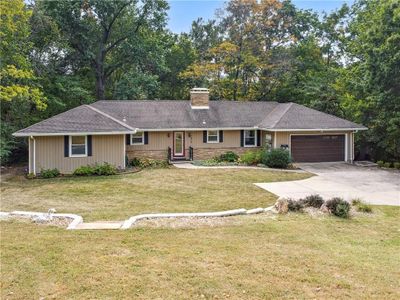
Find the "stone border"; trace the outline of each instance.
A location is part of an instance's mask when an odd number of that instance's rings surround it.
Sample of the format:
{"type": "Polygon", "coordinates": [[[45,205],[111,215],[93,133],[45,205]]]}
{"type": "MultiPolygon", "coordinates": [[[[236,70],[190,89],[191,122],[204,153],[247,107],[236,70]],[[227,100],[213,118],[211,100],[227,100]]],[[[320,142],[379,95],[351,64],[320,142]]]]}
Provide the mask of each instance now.
{"type": "MultiPolygon", "coordinates": [[[[32,218],[37,217],[46,217],[50,215],[47,213],[39,212],[38,212],[16,211],[13,211],[8,213],[6,212],[0,212],[0,217],[16,216],[32,218]]],[[[54,213],[55,214],[51,214],[51,217],[56,218],[65,218],[72,219],[72,221],[71,221],[66,229],[68,230],[75,229],[77,225],[83,222],[83,218],[79,215],[74,214],[54,213]]]]}
{"type": "MultiPolygon", "coordinates": [[[[256,208],[248,210],[243,208],[239,209],[223,211],[211,212],[187,213],[166,213],[144,214],[133,216],[128,219],[124,221],[120,229],[123,230],[129,229],[135,223],[140,220],[148,219],[169,218],[201,217],[223,217],[241,215],[249,215],[256,214],[264,212],[274,212],[274,205],[266,208],[256,208]]],[[[48,213],[38,212],[14,211],[12,212],[0,212],[0,219],[8,218],[6,217],[11,216],[16,216],[32,218],[37,217],[46,217],[50,215],[48,213]]],[[[80,224],[84,224],[83,219],[80,215],[72,214],[55,213],[50,216],[56,218],[67,218],[72,219],[72,222],[68,224],[67,230],[77,230],[80,228],[75,228],[80,224]]]]}

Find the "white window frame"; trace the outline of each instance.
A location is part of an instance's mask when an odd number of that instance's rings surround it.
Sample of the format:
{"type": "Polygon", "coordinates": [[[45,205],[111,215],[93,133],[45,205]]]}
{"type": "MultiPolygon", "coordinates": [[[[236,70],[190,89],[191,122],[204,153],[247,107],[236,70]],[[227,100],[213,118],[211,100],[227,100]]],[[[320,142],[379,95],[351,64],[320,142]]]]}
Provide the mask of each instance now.
{"type": "MultiPolygon", "coordinates": [[[[142,132],[138,132],[134,134],[131,134],[130,137],[130,145],[144,145],[144,131],[142,132]],[[135,142],[134,144],[133,140],[133,136],[136,134],[138,134],[141,133],[142,137],[141,135],[142,139],[142,142],[140,143],[135,142]]],[[[137,136],[136,138],[138,138],[137,136]]]]}
{"type": "MultiPolygon", "coordinates": [[[[72,137],[76,137],[76,135],[72,136],[70,134],[69,139],[69,156],[72,157],[87,157],[88,155],[88,144],[87,135],[78,135],[80,136],[84,136],[85,138],[85,154],[73,154],[72,151],[72,137]]],[[[75,144],[78,145],[82,145],[80,144],[75,144]]]]}
{"type": "Polygon", "coordinates": [[[257,147],[257,131],[255,130],[244,130],[244,134],[243,137],[244,139],[243,143],[244,147],[248,147],[249,148],[253,147],[257,147]],[[246,145],[246,133],[252,131],[254,132],[254,144],[252,145],[246,145]]]}
{"type": "MultiPolygon", "coordinates": [[[[220,141],[220,134],[219,130],[207,130],[207,143],[219,143],[220,141]],[[210,141],[209,138],[210,135],[209,134],[210,131],[215,131],[217,132],[216,137],[217,135],[217,140],[215,141],[210,141]]],[[[212,135],[210,136],[214,136],[216,135],[212,135]]]]}

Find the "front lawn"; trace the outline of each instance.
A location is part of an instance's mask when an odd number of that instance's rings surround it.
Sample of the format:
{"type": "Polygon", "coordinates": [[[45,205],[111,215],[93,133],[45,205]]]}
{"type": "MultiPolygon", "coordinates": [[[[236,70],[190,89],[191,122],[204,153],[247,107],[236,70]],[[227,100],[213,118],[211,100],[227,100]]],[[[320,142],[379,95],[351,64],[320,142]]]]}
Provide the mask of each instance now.
{"type": "Polygon", "coordinates": [[[399,279],[400,261],[399,208],[389,207],[374,207],[374,215],[345,220],[334,217],[313,218],[304,214],[287,214],[273,219],[264,214],[252,216],[229,217],[225,225],[215,227],[183,228],[177,229],[144,227],[127,230],[75,231],[15,222],[0,222],[1,234],[1,299],[228,299],[269,299],[274,298],[297,299],[373,299],[400,299],[399,279]]]}
{"type": "Polygon", "coordinates": [[[41,211],[46,211],[50,208],[54,208],[59,212],[74,213],[82,215],[85,221],[102,220],[124,220],[136,214],[162,212],[192,212],[225,210],[243,208],[267,207],[275,202],[276,196],[257,187],[253,183],[304,179],[311,175],[305,174],[282,172],[274,172],[261,170],[225,169],[190,170],[170,168],[172,169],[163,169],[145,170],[134,174],[105,177],[75,177],[67,178],[27,180],[21,177],[15,177],[2,183],[1,190],[2,197],[1,210],[6,211],[18,210],[41,211]]]}

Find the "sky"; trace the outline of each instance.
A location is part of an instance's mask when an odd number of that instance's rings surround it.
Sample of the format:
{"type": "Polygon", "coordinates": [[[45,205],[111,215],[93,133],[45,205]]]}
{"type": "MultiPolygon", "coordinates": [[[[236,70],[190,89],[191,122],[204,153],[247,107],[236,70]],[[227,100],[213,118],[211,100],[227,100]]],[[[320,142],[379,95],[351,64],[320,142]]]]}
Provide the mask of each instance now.
{"type": "MultiPolygon", "coordinates": [[[[190,31],[192,21],[193,21],[200,17],[206,20],[214,17],[216,9],[222,8],[226,0],[168,0],[170,6],[168,28],[175,33],[186,32],[190,31]]],[[[351,5],[355,0],[291,0],[298,8],[305,9],[312,9],[319,13],[332,11],[341,7],[345,3],[351,5]]]]}

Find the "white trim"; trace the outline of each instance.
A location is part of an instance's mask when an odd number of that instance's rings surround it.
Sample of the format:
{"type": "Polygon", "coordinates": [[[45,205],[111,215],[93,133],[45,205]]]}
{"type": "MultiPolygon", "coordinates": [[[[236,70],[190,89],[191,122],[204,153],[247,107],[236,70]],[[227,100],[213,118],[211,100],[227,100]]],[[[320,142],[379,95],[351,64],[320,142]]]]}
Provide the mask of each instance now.
{"type": "Polygon", "coordinates": [[[290,132],[288,131],[295,132],[314,131],[326,132],[335,131],[344,131],[363,130],[368,130],[368,128],[339,128],[321,129],[318,128],[314,129],[276,129],[260,128],[260,129],[268,131],[279,132],[290,132]]]}
{"type": "Polygon", "coordinates": [[[209,128],[205,127],[203,128],[176,128],[156,129],[150,129],[138,128],[137,131],[141,131],[158,132],[162,132],[181,131],[188,131],[186,132],[195,131],[215,130],[256,130],[261,128],[255,127],[221,127],[209,128]]]}
{"type": "Polygon", "coordinates": [[[348,159],[348,133],[346,133],[345,136],[345,160],[347,163],[348,159]]]}
{"type": "Polygon", "coordinates": [[[28,133],[13,133],[12,135],[16,137],[20,137],[39,136],[66,136],[66,135],[70,136],[91,135],[113,135],[128,134],[135,133],[138,131],[136,130],[134,131],[120,131],[100,132],[68,132],[48,133],[34,133],[36,132],[28,133]]]}
{"type": "Polygon", "coordinates": [[[35,138],[31,137],[33,138],[33,174],[36,175],[36,142],[35,138]]]}
{"type": "Polygon", "coordinates": [[[87,157],[88,155],[88,146],[87,135],[80,135],[85,137],[85,154],[73,154],[72,151],[72,136],[69,136],[69,157],[87,157]]]}
{"type": "Polygon", "coordinates": [[[244,141],[243,139],[243,146],[247,148],[252,148],[257,147],[257,130],[255,129],[251,129],[253,130],[244,130],[243,137],[244,141]],[[246,145],[246,131],[254,131],[254,145],[246,145]]]}
{"type": "Polygon", "coordinates": [[[191,109],[209,109],[209,106],[195,106],[191,105],[191,109]]]}
{"type": "Polygon", "coordinates": [[[219,135],[220,131],[218,130],[207,130],[207,143],[211,144],[215,144],[220,143],[220,133],[219,135]],[[217,140],[215,141],[209,141],[209,131],[216,131],[217,133],[217,140]]]}
{"type": "Polygon", "coordinates": [[[291,140],[292,136],[300,136],[317,135],[344,135],[345,137],[345,160],[342,160],[346,162],[346,133],[312,133],[308,133],[306,134],[289,134],[289,141],[288,147],[289,145],[289,151],[292,158],[292,153],[291,140]]]}
{"type": "Polygon", "coordinates": [[[126,169],[127,164],[126,159],[126,137],[124,136],[122,136],[123,144],[123,160],[124,162],[123,169],[126,169]]]}
{"type": "Polygon", "coordinates": [[[130,134],[130,145],[144,145],[145,143],[144,139],[145,139],[144,135],[144,131],[137,131],[136,133],[132,134],[130,134]],[[134,134],[137,134],[140,133],[142,134],[142,142],[140,143],[133,143],[132,140],[134,134]]]}

